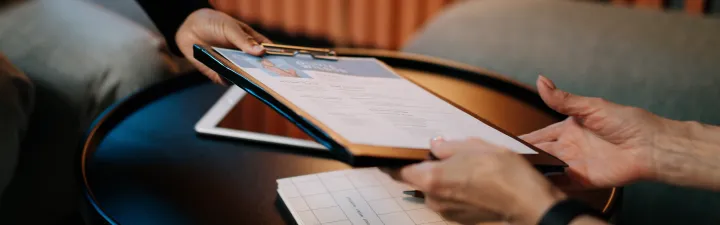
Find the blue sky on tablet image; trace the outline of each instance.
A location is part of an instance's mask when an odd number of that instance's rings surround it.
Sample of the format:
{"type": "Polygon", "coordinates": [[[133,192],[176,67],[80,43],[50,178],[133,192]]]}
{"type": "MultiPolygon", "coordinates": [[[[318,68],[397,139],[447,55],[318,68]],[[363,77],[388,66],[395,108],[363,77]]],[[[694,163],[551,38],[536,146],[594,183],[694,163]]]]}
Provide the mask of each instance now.
{"type": "Polygon", "coordinates": [[[372,59],[341,59],[337,61],[323,60],[316,60],[311,58],[295,57],[287,57],[282,59],[298,68],[304,70],[327,72],[355,76],[369,77],[386,78],[400,78],[386,67],[381,64],[377,61],[372,59]]]}
{"type": "Polygon", "coordinates": [[[237,64],[239,66],[245,68],[258,68],[264,70],[268,74],[272,76],[279,77],[307,78],[311,78],[311,77],[298,68],[288,63],[284,60],[282,56],[271,56],[259,57],[253,56],[240,52],[232,51],[229,55],[230,60],[237,64]]]}
{"type": "Polygon", "coordinates": [[[312,77],[302,71],[312,71],[325,72],[353,76],[383,78],[400,78],[389,69],[376,60],[370,58],[348,59],[341,59],[337,61],[314,59],[310,56],[300,55],[294,57],[280,56],[270,56],[258,57],[237,51],[223,51],[231,61],[243,68],[257,68],[262,69],[271,76],[284,77],[310,78],[312,77]]]}

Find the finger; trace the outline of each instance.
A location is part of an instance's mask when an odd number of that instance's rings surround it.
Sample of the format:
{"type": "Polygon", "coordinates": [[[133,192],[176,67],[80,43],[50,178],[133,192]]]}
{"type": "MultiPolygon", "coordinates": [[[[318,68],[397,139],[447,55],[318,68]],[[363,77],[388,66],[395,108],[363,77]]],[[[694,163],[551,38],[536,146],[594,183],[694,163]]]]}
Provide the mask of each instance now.
{"type": "Polygon", "coordinates": [[[465,140],[455,141],[443,141],[434,143],[431,148],[431,152],[439,159],[445,159],[457,154],[464,152],[470,151],[481,152],[485,151],[487,152],[496,151],[500,150],[500,148],[489,143],[482,139],[478,138],[469,138],[465,140]]]}
{"type": "MultiPolygon", "coordinates": [[[[477,212],[465,212],[459,213],[451,218],[447,218],[451,221],[457,222],[461,224],[483,224],[490,223],[495,224],[506,221],[506,219],[502,214],[495,213],[488,211],[481,211],[477,212]]],[[[473,207],[472,205],[468,207],[473,207]]]]}
{"type": "Polygon", "coordinates": [[[254,37],[247,33],[245,31],[240,24],[236,23],[226,24],[224,33],[228,41],[246,53],[257,56],[264,54],[265,50],[257,41],[254,37]]]}
{"type": "Polygon", "coordinates": [[[426,206],[440,215],[447,220],[458,222],[465,224],[475,224],[481,222],[498,221],[502,219],[503,217],[495,213],[477,207],[477,206],[461,202],[444,200],[439,199],[432,197],[426,197],[425,202],[426,206]]]}
{"type": "Polygon", "coordinates": [[[565,121],[561,121],[553,124],[546,127],[518,137],[531,144],[536,144],[538,143],[554,141],[563,133],[565,121]]]}
{"type": "Polygon", "coordinates": [[[392,179],[396,180],[401,181],[402,179],[400,175],[400,169],[402,168],[388,167],[379,167],[379,170],[384,173],[391,177],[392,179]]]}
{"type": "Polygon", "coordinates": [[[470,148],[470,144],[466,141],[444,141],[440,142],[436,142],[432,145],[431,150],[432,154],[439,159],[445,159],[465,150],[466,149],[470,148]]]}
{"type": "Polygon", "coordinates": [[[190,61],[198,70],[200,72],[209,78],[209,79],[215,83],[222,85],[227,86],[227,84],[219,75],[219,74],[203,64],[198,61],[194,59],[190,59],[190,61]]]}
{"type": "Polygon", "coordinates": [[[571,188],[577,188],[578,186],[583,188],[586,190],[589,188],[596,188],[606,186],[613,186],[611,185],[599,185],[594,182],[588,177],[587,173],[580,171],[582,169],[576,168],[580,166],[575,166],[571,163],[569,168],[567,172],[568,177],[572,180],[573,184],[571,188]]]}
{"type": "Polygon", "coordinates": [[[253,28],[246,24],[242,23],[240,23],[240,25],[246,33],[253,37],[255,40],[256,41],[260,43],[273,43],[272,41],[263,35],[253,29],[253,28]]]}
{"type": "Polygon", "coordinates": [[[431,140],[430,144],[431,148],[434,147],[435,147],[447,141],[444,137],[440,136],[439,136],[437,137],[436,137],[432,139],[431,140]]]}
{"type": "Polygon", "coordinates": [[[414,186],[421,190],[428,190],[432,177],[432,173],[438,165],[438,162],[432,161],[426,161],[424,162],[404,167],[399,171],[399,180],[400,180],[412,186],[414,186]]]}
{"type": "Polygon", "coordinates": [[[560,113],[570,116],[582,117],[591,114],[608,106],[609,104],[605,101],[599,98],[593,98],[575,95],[556,88],[555,84],[549,79],[541,75],[540,75],[536,82],[540,96],[547,105],[554,110],[560,113]]]}
{"type": "Polygon", "coordinates": [[[559,142],[555,141],[551,142],[547,142],[535,144],[536,147],[562,160],[569,160],[572,155],[569,148],[559,142]]]}

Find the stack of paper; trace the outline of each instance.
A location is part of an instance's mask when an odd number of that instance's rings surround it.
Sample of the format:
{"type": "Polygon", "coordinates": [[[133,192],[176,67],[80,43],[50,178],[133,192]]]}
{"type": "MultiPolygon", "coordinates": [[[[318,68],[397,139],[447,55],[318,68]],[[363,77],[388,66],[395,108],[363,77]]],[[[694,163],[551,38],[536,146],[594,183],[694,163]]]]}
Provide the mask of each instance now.
{"type": "Polygon", "coordinates": [[[376,168],[364,168],[362,169],[344,170],[286,178],[277,180],[278,186],[278,193],[294,218],[298,225],[438,225],[450,225],[455,223],[447,222],[438,214],[426,208],[423,199],[411,197],[403,194],[404,190],[412,190],[411,187],[393,180],[387,175],[376,168]]]}

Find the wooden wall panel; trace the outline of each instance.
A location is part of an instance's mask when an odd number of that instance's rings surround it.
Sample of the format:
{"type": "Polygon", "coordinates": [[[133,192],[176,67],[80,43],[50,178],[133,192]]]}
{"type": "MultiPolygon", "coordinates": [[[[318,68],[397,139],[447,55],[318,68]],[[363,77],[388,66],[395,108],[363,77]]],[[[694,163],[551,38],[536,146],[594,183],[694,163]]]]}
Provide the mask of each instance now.
{"type": "MultiPolygon", "coordinates": [[[[262,26],[268,29],[284,31],[290,34],[308,36],[314,38],[323,38],[333,42],[338,46],[349,46],[394,49],[400,48],[425,22],[431,19],[446,6],[460,0],[209,0],[218,9],[224,11],[248,23],[262,26]]],[[[662,10],[667,4],[667,0],[585,0],[589,1],[598,1],[611,2],[615,4],[651,8],[662,10]]],[[[709,0],[684,0],[683,10],[689,13],[702,15],[707,10],[709,0]]]]}
{"type": "MultiPolygon", "coordinates": [[[[269,29],[274,29],[281,30],[283,23],[283,13],[284,7],[281,7],[283,0],[263,0],[258,2],[260,2],[260,6],[258,18],[259,23],[263,26],[269,29]]],[[[231,11],[231,13],[238,17],[242,18],[242,16],[238,10],[231,11]]],[[[217,1],[237,1],[235,0],[214,0],[217,1]]],[[[224,10],[223,8],[219,10],[224,10]]]]}
{"type": "Polygon", "coordinates": [[[373,8],[375,1],[371,0],[349,0],[348,9],[348,18],[349,24],[347,24],[349,31],[350,42],[353,45],[365,47],[373,45],[374,31],[373,27],[375,18],[374,14],[375,8],[373,8]]]}
{"type": "Polygon", "coordinates": [[[348,0],[329,0],[328,8],[326,12],[329,16],[329,34],[328,39],[336,45],[341,46],[346,46],[351,45],[350,38],[350,31],[348,26],[349,20],[348,16],[349,14],[349,5],[348,0]]]}
{"type": "Polygon", "coordinates": [[[399,46],[400,46],[411,38],[422,24],[425,20],[423,12],[422,14],[421,2],[417,0],[399,0],[397,13],[399,17],[398,26],[398,31],[397,35],[396,40],[399,46]]]}
{"type": "Polygon", "coordinates": [[[320,38],[328,36],[329,34],[328,30],[330,25],[328,22],[329,16],[327,8],[330,0],[306,0],[306,5],[305,3],[306,9],[304,15],[306,18],[305,34],[312,38],[320,38]]]}
{"type": "Polygon", "coordinates": [[[702,14],[706,11],[707,3],[708,0],[685,0],[685,6],[684,4],[685,9],[688,13],[695,14],[702,14]]]}
{"type": "Polygon", "coordinates": [[[300,35],[304,33],[307,25],[307,12],[305,9],[307,5],[306,1],[290,0],[283,0],[281,5],[277,6],[282,9],[283,14],[275,16],[282,17],[283,30],[288,33],[292,35],[300,35]]]}
{"type": "Polygon", "coordinates": [[[643,7],[660,9],[663,8],[664,1],[662,0],[636,0],[635,4],[638,6],[642,6],[643,7]]]}
{"type": "Polygon", "coordinates": [[[374,17],[373,30],[374,37],[370,43],[372,47],[386,49],[395,49],[397,46],[396,39],[398,31],[397,21],[398,23],[398,11],[397,6],[398,0],[375,0],[374,8],[375,10],[372,17],[374,17]]]}

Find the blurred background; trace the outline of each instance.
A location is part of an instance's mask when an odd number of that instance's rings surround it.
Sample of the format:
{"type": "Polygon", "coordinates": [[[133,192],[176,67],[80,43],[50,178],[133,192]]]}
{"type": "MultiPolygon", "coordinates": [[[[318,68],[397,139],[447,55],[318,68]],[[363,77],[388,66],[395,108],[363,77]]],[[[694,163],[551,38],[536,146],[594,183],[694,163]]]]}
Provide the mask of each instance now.
{"type": "MultiPolygon", "coordinates": [[[[261,0],[210,0],[214,7],[234,16],[268,34],[273,40],[298,44],[333,47],[364,47],[397,50],[419,29],[437,13],[450,4],[465,0],[261,0]]],[[[660,10],[669,10],[698,15],[720,12],[720,0],[584,0],[660,10]]]]}

